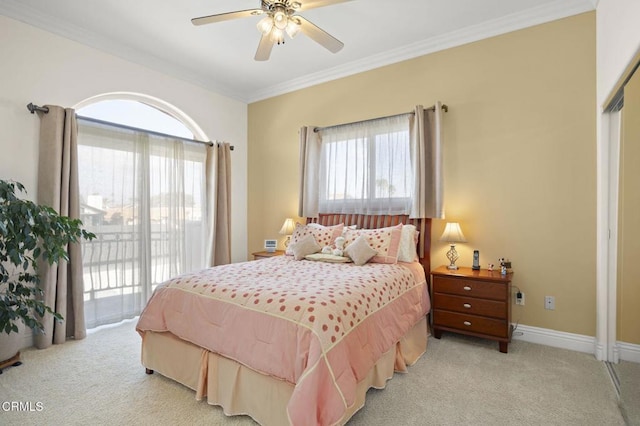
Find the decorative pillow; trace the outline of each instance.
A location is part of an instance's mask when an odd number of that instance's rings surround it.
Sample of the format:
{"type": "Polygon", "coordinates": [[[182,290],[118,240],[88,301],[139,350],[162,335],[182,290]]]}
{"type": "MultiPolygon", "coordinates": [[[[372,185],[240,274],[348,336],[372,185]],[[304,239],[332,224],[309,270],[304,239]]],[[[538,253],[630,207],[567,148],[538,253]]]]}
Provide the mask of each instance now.
{"type": "Polygon", "coordinates": [[[343,224],[332,226],[324,226],[316,224],[302,225],[298,223],[291,237],[290,242],[285,253],[288,255],[294,255],[291,249],[291,245],[297,242],[309,234],[314,237],[317,244],[321,247],[332,245],[337,237],[341,236],[343,228],[343,224]]]}
{"type": "Polygon", "coordinates": [[[312,235],[307,235],[298,241],[289,245],[288,248],[290,248],[295,260],[300,260],[304,259],[307,255],[319,252],[322,248],[318,244],[315,239],[312,235]]]}
{"type": "Polygon", "coordinates": [[[367,229],[347,230],[345,233],[345,245],[347,246],[360,236],[365,237],[370,247],[374,249],[377,253],[370,261],[374,263],[383,263],[392,264],[397,263],[398,257],[398,251],[400,243],[403,224],[390,227],[375,229],[367,229]]]}
{"type": "Polygon", "coordinates": [[[345,225],[343,229],[342,236],[344,237],[346,232],[349,230],[355,230],[357,229],[357,225],[345,225]]]}
{"type": "Polygon", "coordinates": [[[332,263],[345,263],[352,262],[352,258],[341,256],[337,256],[330,254],[316,253],[305,256],[305,259],[309,260],[325,262],[332,263]]]}
{"type": "Polygon", "coordinates": [[[354,240],[346,247],[344,251],[347,256],[352,259],[355,265],[360,266],[365,264],[377,254],[376,250],[370,247],[369,243],[367,241],[366,237],[361,235],[354,240]]]}
{"type": "Polygon", "coordinates": [[[398,261],[405,262],[413,262],[418,260],[417,249],[417,231],[415,225],[403,225],[401,234],[401,238],[399,247],[398,252],[398,261]]]}
{"type": "MultiPolygon", "coordinates": [[[[343,225],[343,235],[348,229],[353,230],[357,229],[357,225],[343,225]]],[[[306,226],[312,227],[319,228],[319,229],[326,228],[326,226],[316,223],[310,223],[306,226]]]]}

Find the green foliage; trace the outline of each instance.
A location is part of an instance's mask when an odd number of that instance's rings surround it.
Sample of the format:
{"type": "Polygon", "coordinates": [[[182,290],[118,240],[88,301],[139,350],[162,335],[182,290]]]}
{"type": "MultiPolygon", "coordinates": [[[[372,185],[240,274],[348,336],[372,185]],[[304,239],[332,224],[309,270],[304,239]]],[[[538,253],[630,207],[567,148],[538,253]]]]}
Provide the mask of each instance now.
{"type": "Polygon", "coordinates": [[[39,287],[38,264],[39,259],[51,265],[56,264],[62,259],[69,261],[67,248],[70,243],[78,243],[82,239],[92,240],[95,235],[82,229],[82,221],[64,216],[60,216],[53,208],[36,204],[31,201],[19,198],[15,191],[26,193],[24,186],[19,182],[0,180],[0,331],[8,334],[18,331],[17,322],[21,321],[28,327],[39,332],[44,332],[41,318],[47,313],[52,314],[56,320],[62,321],[63,317],[42,301],[43,290],[39,287]]]}

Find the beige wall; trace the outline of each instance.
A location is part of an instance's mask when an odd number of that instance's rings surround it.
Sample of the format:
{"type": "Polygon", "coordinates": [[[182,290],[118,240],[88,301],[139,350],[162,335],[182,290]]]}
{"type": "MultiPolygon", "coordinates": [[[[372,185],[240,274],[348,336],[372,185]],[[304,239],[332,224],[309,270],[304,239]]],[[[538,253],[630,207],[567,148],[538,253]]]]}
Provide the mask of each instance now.
{"type": "MultiPolygon", "coordinates": [[[[444,120],[444,152],[446,213],[449,220],[460,222],[469,243],[457,246],[461,256],[457,264],[471,265],[472,250],[479,249],[482,267],[502,256],[512,259],[515,272],[514,283],[526,294],[526,306],[514,308],[513,320],[523,324],[591,336],[595,335],[595,232],[596,226],[595,99],[595,13],[588,13],[439,52],[251,104],[248,119],[248,251],[260,250],[265,238],[275,238],[284,218],[296,216],[298,197],[298,128],[302,125],[329,125],[409,111],[416,104],[431,105],[439,99],[451,107],[444,120]],[[543,308],[544,295],[556,296],[556,310],[549,311],[543,308]]],[[[434,266],[445,262],[446,247],[437,241],[446,221],[434,221],[432,256],[434,266]]]]}

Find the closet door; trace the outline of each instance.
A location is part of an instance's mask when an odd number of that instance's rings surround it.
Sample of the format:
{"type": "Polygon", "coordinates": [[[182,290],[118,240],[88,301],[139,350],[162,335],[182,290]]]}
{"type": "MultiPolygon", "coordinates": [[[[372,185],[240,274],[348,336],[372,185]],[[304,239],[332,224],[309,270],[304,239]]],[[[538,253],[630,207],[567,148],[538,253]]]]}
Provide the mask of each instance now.
{"type": "Polygon", "coordinates": [[[618,280],[617,293],[618,297],[617,340],[623,342],[640,345],[640,72],[635,72],[624,88],[624,106],[622,110],[622,126],[620,146],[620,162],[618,236],[618,280]]]}
{"type": "Polygon", "coordinates": [[[617,343],[623,356],[621,362],[614,366],[620,385],[620,406],[629,424],[640,424],[640,363],[627,361],[628,357],[625,353],[635,353],[640,346],[640,71],[636,71],[624,87],[624,105],[622,109],[622,118],[620,138],[620,154],[618,220],[617,307],[617,343]]]}

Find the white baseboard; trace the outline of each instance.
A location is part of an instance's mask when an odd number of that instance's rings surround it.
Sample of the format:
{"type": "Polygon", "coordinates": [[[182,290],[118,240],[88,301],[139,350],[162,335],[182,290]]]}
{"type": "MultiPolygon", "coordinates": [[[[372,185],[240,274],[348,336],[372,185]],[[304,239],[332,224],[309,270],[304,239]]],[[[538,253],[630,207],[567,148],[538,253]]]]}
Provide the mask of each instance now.
{"type": "MultiPolygon", "coordinates": [[[[564,332],[548,329],[524,325],[520,324],[514,332],[513,339],[539,344],[582,352],[592,354],[598,359],[603,359],[603,348],[596,344],[595,337],[564,332]]],[[[640,363],[640,345],[617,341],[615,349],[615,358],[614,362],[621,360],[640,363]]]]}
{"type": "Polygon", "coordinates": [[[576,351],[595,355],[596,345],[595,337],[582,335],[536,327],[519,324],[513,335],[513,339],[518,340],[576,351]]]}
{"type": "Polygon", "coordinates": [[[633,362],[640,363],[640,345],[617,341],[616,343],[618,351],[618,356],[619,360],[621,360],[633,362]]]}

